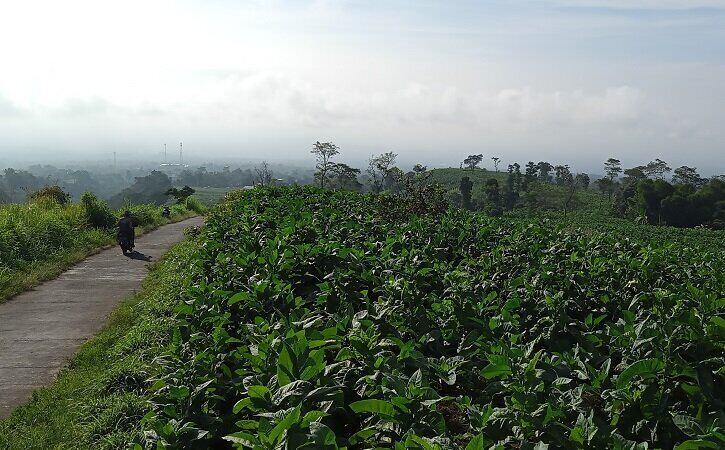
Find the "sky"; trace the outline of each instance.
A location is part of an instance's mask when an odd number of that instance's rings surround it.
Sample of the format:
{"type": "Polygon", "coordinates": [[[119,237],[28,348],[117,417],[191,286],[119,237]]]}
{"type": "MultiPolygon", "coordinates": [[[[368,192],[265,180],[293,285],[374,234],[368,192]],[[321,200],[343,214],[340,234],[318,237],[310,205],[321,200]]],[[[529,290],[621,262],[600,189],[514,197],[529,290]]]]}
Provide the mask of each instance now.
{"type": "Polygon", "coordinates": [[[606,158],[617,157],[628,167],[662,157],[674,167],[684,164],[697,167],[705,176],[725,172],[725,0],[248,0],[127,0],[122,2],[101,0],[0,0],[0,165],[21,161],[104,160],[117,151],[119,158],[159,159],[165,142],[172,153],[183,140],[186,159],[311,160],[310,149],[315,141],[332,141],[341,147],[340,159],[359,165],[372,154],[394,150],[402,162],[455,167],[469,153],[500,157],[504,163],[545,160],[596,173],[606,158]]]}

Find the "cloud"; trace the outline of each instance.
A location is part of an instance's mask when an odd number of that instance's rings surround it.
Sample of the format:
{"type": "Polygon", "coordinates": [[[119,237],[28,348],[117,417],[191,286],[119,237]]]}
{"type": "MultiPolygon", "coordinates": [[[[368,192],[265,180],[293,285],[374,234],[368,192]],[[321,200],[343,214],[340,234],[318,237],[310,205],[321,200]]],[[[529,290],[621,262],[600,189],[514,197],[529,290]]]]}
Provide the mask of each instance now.
{"type": "Polygon", "coordinates": [[[24,115],[25,111],[23,110],[1,94],[0,95],[0,118],[6,118],[19,117],[24,115]]]}
{"type": "Polygon", "coordinates": [[[556,0],[556,4],[575,7],[597,7],[623,9],[639,9],[662,10],[682,10],[704,8],[725,8],[725,0],[556,0]]]}
{"type": "Polygon", "coordinates": [[[628,86],[611,87],[599,92],[585,92],[581,90],[545,92],[528,87],[516,87],[492,91],[479,91],[463,89],[453,86],[436,86],[420,83],[410,83],[388,90],[347,90],[315,86],[312,82],[283,75],[259,73],[253,75],[233,76],[205,91],[205,98],[194,102],[188,113],[200,112],[209,113],[250,124],[270,122],[310,127],[329,127],[352,126],[373,128],[382,124],[425,128],[431,126],[452,126],[466,128],[498,129],[502,128],[531,129],[551,125],[585,126],[598,125],[629,127],[636,125],[647,113],[646,96],[641,90],[628,86]]]}

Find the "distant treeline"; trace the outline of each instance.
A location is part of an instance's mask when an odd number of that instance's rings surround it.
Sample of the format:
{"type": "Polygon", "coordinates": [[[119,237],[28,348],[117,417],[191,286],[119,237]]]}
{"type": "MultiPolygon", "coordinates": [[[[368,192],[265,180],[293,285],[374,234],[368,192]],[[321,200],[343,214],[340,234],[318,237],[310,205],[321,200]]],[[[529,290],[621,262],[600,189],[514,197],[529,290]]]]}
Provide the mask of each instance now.
{"type": "Polygon", "coordinates": [[[127,170],[122,173],[102,172],[93,172],[85,170],[60,169],[46,165],[35,165],[26,170],[7,168],[0,172],[0,203],[15,203],[24,202],[30,194],[41,189],[46,186],[59,186],[74,199],[78,201],[85,192],[92,192],[99,197],[108,198],[131,184],[135,176],[140,175],[142,170],[133,171],[127,170]]]}

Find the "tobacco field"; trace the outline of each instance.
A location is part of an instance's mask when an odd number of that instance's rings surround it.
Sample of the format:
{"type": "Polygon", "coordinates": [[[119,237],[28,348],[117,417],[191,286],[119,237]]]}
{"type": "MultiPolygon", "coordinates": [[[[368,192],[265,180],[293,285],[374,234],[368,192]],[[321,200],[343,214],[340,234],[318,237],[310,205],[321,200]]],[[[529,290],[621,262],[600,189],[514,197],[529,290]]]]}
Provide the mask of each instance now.
{"type": "Polygon", "coordinates": [[[725,253],[720,245],[683,246],[680,241],[628,238],[628,234],[558,226],[553,220],[512,221],[453,209],[438,217],[412,217],[392,221],[375,196],[298,187],[262,189],[233,193],[210,213],[206,225],[194,239],[198,248],[189,266],[190,280],[179,296],[172,344],[157,361],[159,375],[152,381],[151,410],[143,420],[144,435],[136,446],[164,448],[337,449],[430,449],[723,448],[725,444],[725,253]]]}

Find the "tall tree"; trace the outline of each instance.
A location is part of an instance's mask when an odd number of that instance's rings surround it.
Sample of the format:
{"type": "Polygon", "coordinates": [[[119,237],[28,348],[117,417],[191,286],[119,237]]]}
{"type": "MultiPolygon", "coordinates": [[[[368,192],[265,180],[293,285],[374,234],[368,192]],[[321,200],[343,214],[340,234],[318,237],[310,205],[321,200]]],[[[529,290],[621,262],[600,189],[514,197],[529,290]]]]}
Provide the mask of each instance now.
{"type": "Polygon", "coordinates": [[[493,162],[495,169],[496,172],[498,172],[498,166],[500,162],[500,158],[498,157],[492,157],[491,159],[493,162]]]}
{"type": "Polygon", "coordinates": [[[519,190],[521,179],[520,166],[516,163],[508,166],[508,174],[506,180],[506,184],[504,188],[504,205],[506,209],[512,209],[517,203],[519,196],[519,190]]]}
{"type": "Polygon", "coordinates": [[[609,158],[604,164],[604,169],[607,177],[612,181],[617,178],[620,173],[622,173],[621,161],[617,159],[613,158],[609,158]]]}
{"type": "Polygon", "coordinates": [[[273,173],[266,161],[262,161],[262,163],[254,168],[256,175],[255,181],[259,185],[263,187],[271,185],[273,178],[273,173]]]}
{"type": "Polygon", "coordinates": [[[612,179],[606,177],[598,179],[595,183],[600,191],[608,194],[609,200],[611,200],[614,191],[615,183],[612,179]]]}
{"type": "Polygon", "coordinates": [[[415,164],[412,170],[414,174],[421,174],[426,172],[427,171],[427,167],[420,164],[415,164]]]}
{"type": "Polygon", "coordinates": [[[625,179],[625,183],[629,183],[638,181],[648,178],[644,171],[645,166],[637,166],[632,168],[624,170],[625,179]]]}
{"type": "Polygon", "coordinates": [[[524,179],[522,187],[522,191],[523,190],[528,192],[530,184],[534,182],[537,179],[539,167],[533,161],[529,161],[525,167],[525,172],[524,179]]]}
{"type": "Polygon", "coordinates": [[[703,185],[705,180],[697,173],[697,169],[692,167],[682,166],[675,169],[672,179],[673,184],[681,184],[699,187],[703,185]]]}
{"type": "Polygon", "coordinates": [[[565,181],[565,175],[566,173],[570,173],[570,170],[568,165],[558,165],[554,167],[555,175],[555,181],[557,185],[563,186],[565,181]]]}
{"type": "Polygon", "coordinates": [[[386,185],[392,181],[392,170],[394,167],[397,156],[398,155],[390,151],[376,156],[372,156],[368,162],[368,167],[366,171],[369,177],[372,192],[380,193],[386,185]]]}
{"type": "Polygon", "coordinates": [[[565,218],[574,198],[576,191],[576,185],[574,177],[571,172],[568,166],[564,166],[560,171],[559,176],[561,180],[561,186],[563,186],[564,190],[562,205],[564,213],[565,218]]]}
{"type": "Polygon", "coordinates": [[[642,169],[646,176],[657,179],[664,179],[664,175],[672,170],[667,164],[666,162],[658,158],[654,159],[656,160],[650,162],[642,169]]]}
{"type": "Polygon", "coordinates": [[[355,191],[360,191],[363,185],[358,181],[357,176],[361,173],[360,169],[350,167],[349,165],[342,163],[335,163],[331,168],[330,187],[355,191]]]}
{"type": "Polygon", "coordinates": [[[542,181],[546,182],[550,182],[550,173],[553,168],[553,166],[549,163],[544,161],[540,161],[537,165],[537,168],[539,173],[539,177],[542,181]]]}
{"type": "Polygon", "coordinates": [[[318,140],[313,146],[311,152],[315,155],[317,163],[316,164],[316,169],[315,178],[319,183],[321,188],[325,188],[325,183],[327,179],[328,173],[331,169],[333,164],[330,159],[339,153],[339,147],[332,143],[320,143],[318,140]]]}
{"type": "Polygon", "coordinates": [[[475,170],[481,162],[483,158],[483,154],[478,154],[476,155],[470,155],[466,158],[464,159],[463,164],[467,166],[469,170],[475,170]]]}
{"type": "Polygon", "coordinates": [[[489,214],[495,216],[501,215],[500,197],[500,193],[498,181],[494,178],[491,178],[486,181],[485,189],[486,199],[486,203],[487,209],[489,214]]]}
{"type": "Polygon", "coordinates": [[[590,178],[588,174],[586,173],[578,173],[575,178],[575,184],[581,187],[585,190],[588,189],[590,182],[590,178]]]}
{"type": "Polygon", "coordinates": [[[468,210],[472,209],[472,192],[473,184],[468,176],[465,176],[461,178],[459,187],[461,195],[462,203],[463,208],[468,210]]]}

